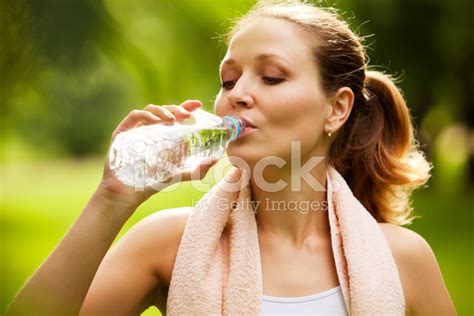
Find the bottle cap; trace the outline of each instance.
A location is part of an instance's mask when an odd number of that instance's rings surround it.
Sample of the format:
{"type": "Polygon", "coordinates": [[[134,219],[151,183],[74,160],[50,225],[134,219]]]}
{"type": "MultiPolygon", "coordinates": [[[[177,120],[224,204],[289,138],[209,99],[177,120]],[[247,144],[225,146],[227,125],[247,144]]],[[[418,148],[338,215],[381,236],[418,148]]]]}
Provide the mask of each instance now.
{"type": "Polygon", "coordinates": [[[246,127],[245,122],[241,119],[234,116],[224,116],[223,119],[224,125],[229,127],[232,128],[232,131],[230,139],[231,142],[234,141],[239,138],[239,137],[245,128],[246,127]]]}

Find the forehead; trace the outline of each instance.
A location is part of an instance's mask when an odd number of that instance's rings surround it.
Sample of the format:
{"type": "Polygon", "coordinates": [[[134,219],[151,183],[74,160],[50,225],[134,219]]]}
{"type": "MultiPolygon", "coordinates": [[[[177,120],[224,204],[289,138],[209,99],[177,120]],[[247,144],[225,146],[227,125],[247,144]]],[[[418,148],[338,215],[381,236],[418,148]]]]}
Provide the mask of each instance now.
{"type": "Polygon", "coordinates": [[[224,64],[228,59],[233,59],[243,63],[263,54],[274,54],[282,57],[287,60],[289,66],[300,67],[306,67],[307,63],[311,62],[311,54],[309,46],[303,37],[297,26],[292,23],[280,19],[268,18],[260,18],[239,30],[231,39],[227,53],[223,60],[224,64]]]}

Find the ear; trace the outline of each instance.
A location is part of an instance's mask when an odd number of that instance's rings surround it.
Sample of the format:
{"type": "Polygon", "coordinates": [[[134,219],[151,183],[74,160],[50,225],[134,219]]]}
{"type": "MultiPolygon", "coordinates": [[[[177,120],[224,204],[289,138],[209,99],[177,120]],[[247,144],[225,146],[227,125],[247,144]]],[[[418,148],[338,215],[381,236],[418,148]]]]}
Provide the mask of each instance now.
{"type": "Polygon", "coordinates": [[[326,133],[330,131],[334,134],[341,128],[348,118],[351,112],[353,106],[354,100],[354,94],[352,90],[348,87],[342,87],[337,91],[331,99],[331,105],[328,112],[324,127],[324,132],[326,133]]]}

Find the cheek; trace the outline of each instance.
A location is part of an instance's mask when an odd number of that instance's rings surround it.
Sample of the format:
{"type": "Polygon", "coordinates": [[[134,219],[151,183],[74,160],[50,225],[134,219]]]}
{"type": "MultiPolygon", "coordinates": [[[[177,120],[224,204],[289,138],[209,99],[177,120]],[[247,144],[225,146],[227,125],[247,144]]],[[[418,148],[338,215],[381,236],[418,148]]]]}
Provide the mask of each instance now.
{"type": "Polygon", "coordinates": [[[291,149],[291,142],[298,142],[302,153],[306,153],[312,151],[319,141],[321,134],[319,131],[317,122],[313,121],[311,117],[306,116],[302,115],[302,116],[293,121],[293,125],[280,129],[274,133],[278,136],[272,139],[272,142],[283,150],[289,152],[291,149]]]}
{"type": "Polygon", "coordinates": [[[301,124],[311,118],[314,124],[320,124],[324,111],[324,101],[317,87],[317,83],[303,78],[290,84],[283,89],[276,91],[269,96],[269,101],[262,103],[270,105],[265,111],[270,119],[278,124],[287,128],[293,125],[301,124]]]}
{"type": "Polygon", "coordinates": [[[322,106],[314,101],[314,99],[308,100],[294,98],[291,103],[282,106],[275,110],[267,112],[268,122],[271,122],[272,129],[276,130],[278,134],[285,133],[292,138],[303,139],[308,134],[315,135],[317,131],[321,129],[324,121],[324,112],[322,106]]]}
{"type": "Polygon", "coordinates": [[[325,118],[323,101],[320,101],[310,94],[288,94],[284,100],[282,98],[280,105],[274,110],[270,111],[266,111],[268,121],[271,127],[264,135],[269,139],[271,143],[278,147],[280,152],[291,152],[291,141],[300,141],[301,153],[308,153],[314,149],[317,145],[321,138],[325,118]]]}

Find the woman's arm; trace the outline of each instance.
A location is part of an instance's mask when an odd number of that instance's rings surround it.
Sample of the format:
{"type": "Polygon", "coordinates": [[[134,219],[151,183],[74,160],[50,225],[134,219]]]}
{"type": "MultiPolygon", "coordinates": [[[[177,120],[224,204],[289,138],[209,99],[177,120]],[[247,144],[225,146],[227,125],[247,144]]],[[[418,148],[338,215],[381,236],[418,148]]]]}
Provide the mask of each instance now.
{"type": "Polygon", "coordinates": [[[53,252],[30,278],[17,295],[7,311],[7,315],[77,315],[100,263],[108,249],[122,227],[136,207],[115,198],[109,199],[106,193],[98,189],[93,195],[77,220],[63,239],[53,252]]]}
{"type": "MultiPolygon", "coordinates": [[[[138,206],[158,191],[175,183],[169,182],[140,191],[136,191],[133,187],[126,186],[116,179],[111,171],[106,158],[103,175],[100,184],[77,220],[57,247],[26,283],[10,305],[7,311],[7,315],[77,315],[80,310],[96,272],[108,249],[122,227],[138,206]]],[[[142,125],[158,123],[164,121],[172,122],[176,119],[184,119],[190,117],[190,112],[201,106],[201,102],[191,100],[183,103],[179,106],[163,106],[149,105],[143,110],[133,110],[125,117],[112,134],[112,142],[118,134],[132,128],[142,125]]],[[[192,171],[186,171],[181,174],[180,181],[197,180],[202,179],[210,168],[218,159],[204,161],[192,171]]]]}

